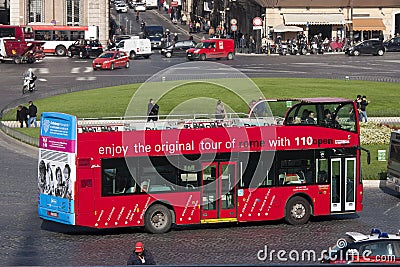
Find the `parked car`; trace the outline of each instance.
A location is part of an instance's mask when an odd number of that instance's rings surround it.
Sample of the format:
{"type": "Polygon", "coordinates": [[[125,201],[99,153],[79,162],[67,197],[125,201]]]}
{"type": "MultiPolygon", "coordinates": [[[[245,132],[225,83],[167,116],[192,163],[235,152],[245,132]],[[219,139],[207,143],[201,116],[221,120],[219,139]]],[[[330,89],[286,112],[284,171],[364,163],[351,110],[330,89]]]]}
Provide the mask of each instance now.
{"type": "Polygon", "coordinates": [[[194,47],[196,48],[191,48],[187,50],[187,59],[192,60],[197,59],[202,61],[210,58],[214,58],[218,59],[222,58],[226,58],[229,60],[233,60],[235,50],[234,45],[234,39],[209,39],[207,40],[203,40],[194,47]]]}
{"type": "Polygon", "coordinates": [[[173,44],[168,47],[161,49],[161,54],[168,58],[172,57],[173,56],[186,56],[186,50],[190,48],[194,48],[196,46],[196,42],[192,40],[186,40],[184,41],[179,41],[174,44],[173,44]]]}
{"type": "Polygon", "coordinates": [[[325,254],[322,263],[376,263],[381,264],[385,263],[400,264],[400,233],[394,234],[390,234],[382,232],[378,229],[374,228],[368,236],[357,232],[347,232],[346,237],[338,240],[333,247],[329,248],[325,254]]]}
{"type": "Polygon", "coordinates": [[[146,3],[137,3],[134,8],[134,9],[136,12],[140,11],[138,12],[142,12],[146,11],[146,3]]]}
{"type": "Polygon", "coordinates": [[[124,3],[120,3],[116,5],[115,8],[116,12],[119,13],[127,13],[128,11],[128,6],[124,3]]]}
{"type": "Polygon", "coordinates": [[[400,52],[400,37],[395,37],[389,40],[384,42],[383,44],[385,47],[387,52],[400,52]]]}
{"type": "Polygon", "coordinates": [[[370,39],[371,40],[366,40],[358,43],[353,46],[349,47],[345,52],[347,54],[353,56],[358,56],[362,54],[371,54],[376,55],[383,56],[385,52],[385,48],[383,44],[380,40],[370,39]]]}
{"type": "Polygon", "coordinates": [[[103,48],[101,43],[97,40],[93,40],[79,39],[69,46],[68,49],[67,55],[70,57],[77,55],[81,58],[97,57],[98,56],[103,52],[103,48]]]}
{"type": "Polygon", "coordinates": [[[94,70],[101,69],[106,69],[113,70],[116,68],[122,67],[129,68],[130,65],[129,58],[126,52],[122,51],[106,51],[93,60],[92,65],[92,66],[94,70]]]}

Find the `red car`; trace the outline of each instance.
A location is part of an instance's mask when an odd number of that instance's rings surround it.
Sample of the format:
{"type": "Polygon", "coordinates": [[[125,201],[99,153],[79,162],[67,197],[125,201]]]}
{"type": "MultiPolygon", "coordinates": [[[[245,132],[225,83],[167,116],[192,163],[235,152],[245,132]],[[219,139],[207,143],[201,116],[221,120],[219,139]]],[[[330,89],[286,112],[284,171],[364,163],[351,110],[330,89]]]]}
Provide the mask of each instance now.
{"type": "Polygon", "coordinates": [[[120,51],[106,51],[98,56],[95,60],[94,58],[92,65],[94,70],[101,69],[108,69],[112,70],[115,68],[122,67],[129,68],[130,64],[128,54],[127,56],[126,52],[120,51]]]}

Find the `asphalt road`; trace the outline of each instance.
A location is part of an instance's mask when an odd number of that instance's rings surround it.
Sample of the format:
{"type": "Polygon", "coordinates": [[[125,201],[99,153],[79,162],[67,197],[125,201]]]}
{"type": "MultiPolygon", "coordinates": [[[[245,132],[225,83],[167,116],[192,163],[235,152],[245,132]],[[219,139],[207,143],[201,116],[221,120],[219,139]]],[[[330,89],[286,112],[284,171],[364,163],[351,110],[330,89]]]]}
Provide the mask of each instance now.
{"type": "MultiPolygon", "coordinates": [[[[110,265],[125,265],[129,254],[137,240],[142,241],[153,253],[158,264],[263,264],[257,257],[258,252],[267,246],[268,250],[295,250],[299,252],[312,249],[318,254],[332,244],[347,231],[359,231],[367,233],[375,226],[389,232],[397,232],[400,219],[400,202],[398,196],[393,196],[378,188],[365,188],[364,209],[359,215],[326,217],[318,218],[303,226],[292,226],[279,222],[272,222],[253,224],[233,224],[175,228],[171,232],[160,235],[148,235],[140,229],[126,229],[95,231],[87,231],[41,221],[37,215],[37,150],[16,142],[1,134],[0,139],[0,162],[3,170],[0,174],[1,183],[0,194],[1,215],[0,220],[0,266],[41,265],[47,266],[110,265]]],[[[91,60],[48,57],[41,63],[32,66],[41,80],[37,83],[38,91],[24,98],[21,97],[22,74],[29,65],[0,64],[1,86],[0,107],[4,107],[11,103],[13,105],[57,93],[130,83],[142,82],[159,71],[185,62],[185,58],[175,58],[167,59],[156,53],[149,60],[141,59],[132,62],[131,68],[108,71],[91,71],[91,60]]],[[[217,61],[235,68],[251,77],[317,77],[341,79],[348,75],[352,79],[367,79],[400,82],[400,53],[378,57],[372,56],[348,57],[344,55],[277,56],[239,55],[232,61],[217,61]]],[[[273,255],[267,262],[282,263],[273,255]]],[[[215,70],[227,68],[222,65],[215,70]]]]}

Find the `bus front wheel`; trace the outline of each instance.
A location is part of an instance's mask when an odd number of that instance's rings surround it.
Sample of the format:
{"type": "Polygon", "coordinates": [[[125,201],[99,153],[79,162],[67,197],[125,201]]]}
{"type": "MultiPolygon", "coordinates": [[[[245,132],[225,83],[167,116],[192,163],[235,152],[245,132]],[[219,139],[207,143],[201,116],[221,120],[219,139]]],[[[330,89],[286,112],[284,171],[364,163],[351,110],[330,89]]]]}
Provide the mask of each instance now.
{"type": "Polygon", "coordinates": [[[308,201],[302,197],[298,196],[297,196],[290,199],[287,204],[286,207],[285,221],[290,224],[295,225],[301,225],[307,223],[310,217],[311,213],[311,207],[308,201]]]}
{"type": "Polygon", "coordinates": [[[160,233],[164,233],[170,230],[172,223],[172,218],[170,210],[165,206],[163,205],[157,204],[155,205],[150,207],[146,213],[145,218],[145,230],[151,233],[155,233],[156,234],[160,233]]]}

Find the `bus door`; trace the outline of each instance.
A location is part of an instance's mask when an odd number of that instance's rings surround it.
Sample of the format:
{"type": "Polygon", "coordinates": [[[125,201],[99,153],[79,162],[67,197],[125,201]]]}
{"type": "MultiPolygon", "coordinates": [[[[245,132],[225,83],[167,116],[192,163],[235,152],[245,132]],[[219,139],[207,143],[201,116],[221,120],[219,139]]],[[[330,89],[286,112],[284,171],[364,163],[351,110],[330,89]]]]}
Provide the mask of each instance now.
{"type": "Polygon", "coordinates": [[[330,179],[331,191],[331,212],[340,212],[355,211],[356,207],[355,201],[356,177],[356,157],[345,157],[341,158],[331,158],[331,175],[330,179]]]}
{"type": "Polygon", "coordinates": [[[229,221],[236,221],[236,178],[236,164],[231,162],[213,162],[211,163],[203,163],[202,179],[201,202],[201,222],[205,223],[229,221]]]}

